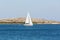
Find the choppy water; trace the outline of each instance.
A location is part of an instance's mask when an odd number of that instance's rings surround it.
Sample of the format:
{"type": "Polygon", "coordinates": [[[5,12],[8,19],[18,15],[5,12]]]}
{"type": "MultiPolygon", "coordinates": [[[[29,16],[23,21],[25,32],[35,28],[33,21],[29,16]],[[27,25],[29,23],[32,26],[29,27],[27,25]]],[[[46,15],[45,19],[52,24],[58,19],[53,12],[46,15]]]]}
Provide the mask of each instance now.
{"type": "Polygon", "coordinates": [[[54,24],[56,25],[48,24],[34,24],[34,25],[30,27],[19,24],[0,24],[0,40],[60,40],[60,24],[54,24]]]}

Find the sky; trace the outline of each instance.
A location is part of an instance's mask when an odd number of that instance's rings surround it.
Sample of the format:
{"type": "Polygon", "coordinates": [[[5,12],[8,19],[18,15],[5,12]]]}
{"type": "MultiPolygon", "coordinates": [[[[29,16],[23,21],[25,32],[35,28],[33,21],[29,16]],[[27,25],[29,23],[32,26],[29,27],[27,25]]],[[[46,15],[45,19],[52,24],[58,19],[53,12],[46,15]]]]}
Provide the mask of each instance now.
{"type": "Polygon", "coordinates": [[[13,18],[26,17],[28,11],[29,12],[30,12],[31,17],[34,18],[41,18],[51,20],[55,20],[60,21],[60,0],[0,0],[0,18],[13,18]]]}

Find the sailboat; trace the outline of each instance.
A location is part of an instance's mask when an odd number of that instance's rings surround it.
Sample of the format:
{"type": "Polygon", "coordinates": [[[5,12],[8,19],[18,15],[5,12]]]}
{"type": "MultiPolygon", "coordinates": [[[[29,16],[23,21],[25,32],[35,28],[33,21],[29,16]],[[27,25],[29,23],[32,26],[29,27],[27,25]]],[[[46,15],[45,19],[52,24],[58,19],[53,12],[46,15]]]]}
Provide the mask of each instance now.
{"type": "Polygon", "coordinates": [[[33,26],[33,24],[29,13],[28,12],[25,23],[24,25],[27,26],[33,26]]]}

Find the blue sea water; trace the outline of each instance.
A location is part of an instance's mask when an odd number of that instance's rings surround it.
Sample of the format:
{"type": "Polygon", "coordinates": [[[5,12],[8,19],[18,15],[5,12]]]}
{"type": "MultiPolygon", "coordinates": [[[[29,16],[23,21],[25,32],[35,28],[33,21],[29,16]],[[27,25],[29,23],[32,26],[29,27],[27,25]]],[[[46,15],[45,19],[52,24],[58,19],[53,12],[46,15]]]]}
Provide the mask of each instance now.
{"type": "Polygon", "coordinates": [[[0,40],[60,40],[60,24],[35,24],[32,26],[25,26],[22,24],[0,24],[0,40]]]}

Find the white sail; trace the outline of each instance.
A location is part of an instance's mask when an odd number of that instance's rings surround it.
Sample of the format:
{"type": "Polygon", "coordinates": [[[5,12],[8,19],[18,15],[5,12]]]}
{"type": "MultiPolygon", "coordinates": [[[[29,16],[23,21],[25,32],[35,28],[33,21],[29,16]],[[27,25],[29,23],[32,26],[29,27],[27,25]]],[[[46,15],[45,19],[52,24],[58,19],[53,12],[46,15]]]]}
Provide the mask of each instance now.
{"type": "Polygon", "coordinates": [[[26,18],[25,25],[33,25],[31,18],[29,13],[28,13],[26,18]]]}
{"type": "Polygon", "coordinates": [[[29,15],[28,13],[25,23],[29,23],[29,15]]]}

